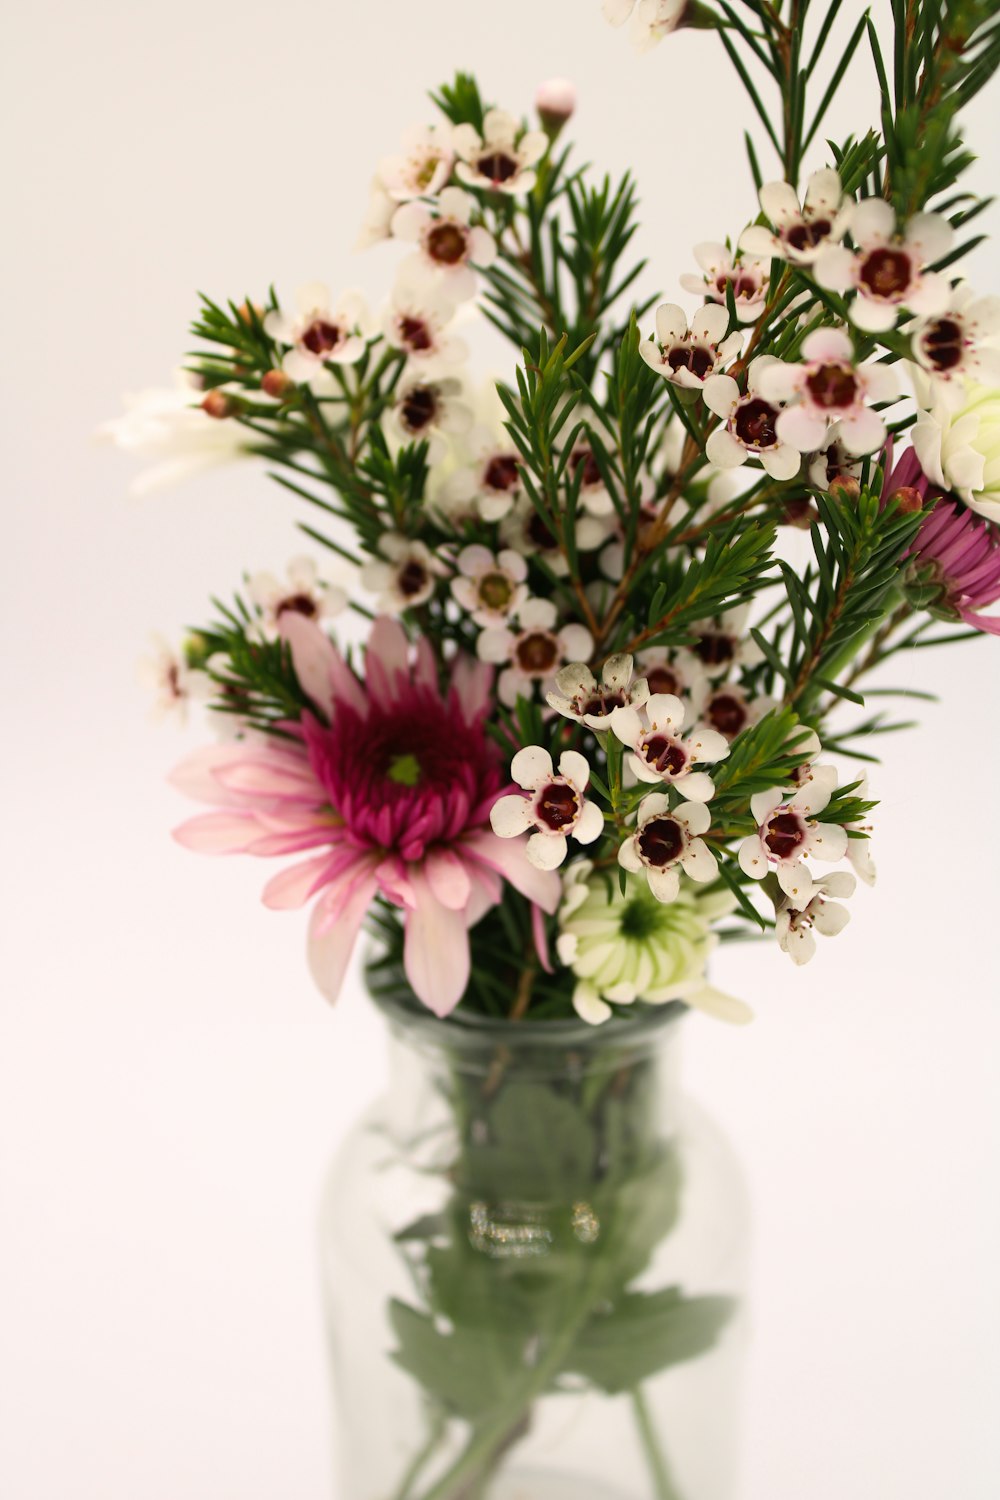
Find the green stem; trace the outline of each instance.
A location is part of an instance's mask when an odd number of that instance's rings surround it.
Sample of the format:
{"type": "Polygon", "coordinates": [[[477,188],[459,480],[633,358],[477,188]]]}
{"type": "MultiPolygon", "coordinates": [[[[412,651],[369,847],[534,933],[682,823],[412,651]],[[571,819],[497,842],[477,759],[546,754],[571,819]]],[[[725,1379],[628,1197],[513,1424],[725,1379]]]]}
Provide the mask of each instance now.
{"type": "Polygon", "coordinates": [[[393,1496],[393,1500],[410,1500],[417,1480],[437,1448],[447,1425],[447,1420],[443,1413],[436,1411],[427,1440],[411,1461],[402,1478],[399,1486],[393,1496]]]}
{"type": "Polygon", "coordinates": [[[681,1500],[681,1495],[670,1473],[666,1458],[641,1387],[637,1386],[630,1392],[635,1417],[644,1452],[647,1460],[654,1487],[655,1500],[681,1500]]]}

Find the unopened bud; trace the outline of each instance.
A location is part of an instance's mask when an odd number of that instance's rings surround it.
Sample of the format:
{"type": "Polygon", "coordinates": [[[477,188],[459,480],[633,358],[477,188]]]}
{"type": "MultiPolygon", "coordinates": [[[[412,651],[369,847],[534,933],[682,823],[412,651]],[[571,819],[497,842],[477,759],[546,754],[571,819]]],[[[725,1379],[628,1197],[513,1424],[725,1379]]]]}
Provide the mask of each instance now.
{"type": "Polygon", "coordinates": [[[848,475],[838,475],[829,483],[829,493],[848,499],[856,499],[860,496],[861,488],[859,481],[855,477],[848,475]]]}
{"type": "Polygon", "coordinates": [[[574,112],[576,105],[576,88],[571,80],[563,78],[551,78],[539,85],[535,99],[535,106],[543,127],[550,138],[554,139],[574,112]]]}
{"type": "Polygon", "coordinates": [[[923,497],[917,489],[911,486],[902,486],[894,492],[891,498],[897,503],[899,509],[905,513],[914,513],[923,510],[923,497]]]}
{"type": "Polygon", "coordinates": [[[204,398],[201,404],[202,410],[211,417],[217,419],[225,419],[232,415],[235,408],[235,404],[230,396],[217,389],[209,392],[204,398]]]}
{"type": "Polygon", "coordinates": [[[266,372],[261,381],[261,389],[269,396],[281,400],[295,384],[288,375],[281,369],[271,369],[266,372]]]}
{"type": "Polygon", "coordinates": [[[805,530],[809,530],[814,521],[819,519],[817,510],[808,499],[797,499],[786,502],[781,517],[782,524],[805,530]]]}
{"type": "Polygon", "coordinates": [[[237,309],[240,320],[248,324],[252,324],[254,320],[261,321],[265,314],[264,308],[247,300],[237,309]]]}

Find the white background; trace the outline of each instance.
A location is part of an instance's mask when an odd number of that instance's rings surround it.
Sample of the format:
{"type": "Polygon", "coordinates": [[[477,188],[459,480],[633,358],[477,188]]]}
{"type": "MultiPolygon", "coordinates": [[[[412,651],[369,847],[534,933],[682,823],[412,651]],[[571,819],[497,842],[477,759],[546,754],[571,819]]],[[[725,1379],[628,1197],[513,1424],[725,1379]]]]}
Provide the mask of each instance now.
{"type": "MultiPolygon", "coordinates": [[[[258,472],[230,469],[142,503],[128,498],[130,463],[89,438],[127,390],[162,382],[183,351],[196,288],[236,297],[317,277],[378,292],[389,282],[392,253],[351,254],[373,164],[426,109],[422,94],[459,65],[479,70],[487,93],[521,112],[541,77],[569,73],[580,87],[580,153],[614,172],[634,166],[644,197],[647,286],[675,289],[695,241],[737,232],[754,210],[740,140],[749,112],[714,37],[684,34],[641,60],[586,0],[382,3],[37,0],[8,17],[5,41],[4,532],[3,1017],[0,1098],[3,1203],[0,1239],[0,1495],[9,1500],[317,1500],[330,1494],[330,1438],[314,1247],[315,1211],[324,1167],[344,1130],[384,1078],[381,1027],[356,983],[332,1015],[306,979],[302,919],[259,908],[260,864],[201,860],[172,845],[166,832],[187,811],[163,783],[183,741],[151,729],[133,671],[148,631],[203,619],[207,593],[234,587],[243,568],[282,564],[297,548],[291,503],[258,472]]],[[[986,641],[898,664],[893,677],[945,693],[918,731],[882,742],[877,891],[856,902],[853,927],[801,974],[771,948],[729,950],[716,977],[758,1008],[755,1026],[736,1033],[695,1016],[688,1026],[689,1085],[740,1145],[755,1203],[755,1296],[743,1500],[984,1499],[997,1495],[998,1322],[996,876],[1000,805],[994,777],[1000,717],[996,644],[986,641]]],[[[873,78],[863,62],[830,127],[839,136],[872,118],[873,78]]],[[[993,152],[996,93],[967,119],[974,146],[993,152]]],[[[997,157],[986,155],[973,180],[997,188],[997,157]]],[[[972,271],[989,291],[989,258],[972,271]]]]}

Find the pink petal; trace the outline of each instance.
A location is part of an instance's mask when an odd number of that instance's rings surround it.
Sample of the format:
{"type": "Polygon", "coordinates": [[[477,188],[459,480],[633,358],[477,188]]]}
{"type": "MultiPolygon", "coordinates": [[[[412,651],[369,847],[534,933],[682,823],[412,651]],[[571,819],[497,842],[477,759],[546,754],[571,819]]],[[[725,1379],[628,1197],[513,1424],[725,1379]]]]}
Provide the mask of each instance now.
{"type": "Polygon", "coordinates": [[[248,796],[269,799],[285,799],[320,804],[325,801],[325,794],[308,766],[277,765],[248,761],[243,763],[221,767],[215,773],[219,783],[225,789],[244,794],[244,801],[248,796]]]}
{"type": "Polygon", "coordinates": [[[407,679],[409,672],[409,651],[407,637],[401,625],[390,617],[382,615],[375,620],[370,633],[365,654],[365,667],[369,695],[377,699],[394,700],[397,695],[399,683],[393,679],[407,679]]]}
{"type": "Polygon", "coordinates": [[[223,854],[245,852],[259,833],[259,826],[255,818],[249,813],[228,812],[217,812],[200,815],[187,821],[174,830],[171,836],[182,846],[195,852],[210,854],[223,854]]]}
{"type": "Polygon", "coordinates": [[[472,722],[489,709],[494,670],[488,663],[466,654],[457,657],[452,672],[452,687],[464,711],[467,722],[472,722]]]}
{"type": "Polygon", "coordinates": [[[262,896],[263,904],[273,910],[296,909],[305,904],[337,869],[336,859],[327,853],[311,858],[282,871],[271,879],[265,887],[262,896]]]}
{"type": "Polygon", "coordinates": [[[550,916],[557,910],[561,894],[561,882],[555,871],[540,871],[527,860],[523,841],[505,841],[491,832],[483,831],[471,834],[462,840],[461,849],[497,872],[523,895],[540,906],[550,916]]]}
{"type": "Polygon", "coordinates": [[[463,914],[442,905],[434,894],[423,870],[414,865],[410,877],[416,906],[407,913],[405,921],[404,962],[407,977],[417,997],[438,1016],[444,1017],[458,1004],[467,987],[470,970],[470,954],[466,923],[463,914]]]}
{"type": "Polygon", "coordinates": [[[315,622],[292,610],[284,610],[279,619],[279,632],[290,647],[293,667],[300,686],[329,719],[332,715],[333,697],[332,680],[337,654],[330,639],[315,622]]]}
{"type": "Polygon", "coordinates": [[[343,895],[338,887],[317,903],[312,915],[308,948],[308,961],[315,981],[323,994],[332,1004],[338,998],[357,934],[376,890],[376,880],[374,872],[369,865],[343,895]]]}
{"type": "Polygon", "coordinates": [[[455,852],[447,848],[439,847],[429,851],[423,863],[427,883],[434,897],[449,910],[464,911],[468,903],[471,892],[470,877],[463,862],[455,852]]]}

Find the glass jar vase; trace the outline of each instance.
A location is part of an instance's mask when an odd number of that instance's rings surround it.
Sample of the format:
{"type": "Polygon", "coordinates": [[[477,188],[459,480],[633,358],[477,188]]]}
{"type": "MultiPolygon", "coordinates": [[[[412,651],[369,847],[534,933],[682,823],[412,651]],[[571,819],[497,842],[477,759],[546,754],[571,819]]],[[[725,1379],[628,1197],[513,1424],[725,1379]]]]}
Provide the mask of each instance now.
{"type": "Polygon", "coordinates": [[[678,1073],[683,1006],[653,1007],[596,1028],[570,1022],[499,1022],[459,1013],[442,1023],[417,1005],[380,1000],[391,1029],[391,1082],[386,1096],[362,1119],[339,1152],[325,1191],[322,1220],[323,1277],[337,1401],[338,1500],[732,1500],[747,1216],[742,1181],[726,1140],[681,1094],[678,1073]]]}

